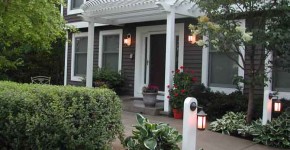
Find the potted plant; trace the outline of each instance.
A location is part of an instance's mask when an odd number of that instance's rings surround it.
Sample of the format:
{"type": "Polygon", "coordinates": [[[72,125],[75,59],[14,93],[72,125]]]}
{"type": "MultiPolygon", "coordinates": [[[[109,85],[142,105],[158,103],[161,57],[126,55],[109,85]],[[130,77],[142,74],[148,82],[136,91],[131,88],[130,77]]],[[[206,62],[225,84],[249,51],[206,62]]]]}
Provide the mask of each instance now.
{"type": "Polygon", "coordinates": [[[184,100],[188,97],[192,96],[193,92],[194,83],[195,83],[197,79],[198,78],[194,77],[194,71],[189,69],[185,69],[182,65],[180,68],[175,71],[173,71],[173,87],[170,87],[170,85],[168,85],[169,91],[170,96],[168,97],[170,101],[170,104],[172,109],[173,115],[175,119],[182,119],[183,117],[183,108],[184,100]]]}
{"type": "Polygon", "coordinates": [[[126,138],[123,144],[129,150],[148,150],[146,149],[153,150],[179,150],[178,143],[182,141],[182,135],[179,134],[177,130],[164,123],[150,123],[147,118],[146,118],[139,114],[137,114],[137,120],[138,124],[134,126],[137,129],[133,130],[133,136],[130,136],[126,138]]]}
{"type": "Polygon", "coordinates": [[[159,90],[157,86],[153,85],[147,85],[149,86],[145,86],[142,88],[143,100],[145,107],[155,107],[157,99],[155,98],[157,98],[158,90],[159,90]]]}

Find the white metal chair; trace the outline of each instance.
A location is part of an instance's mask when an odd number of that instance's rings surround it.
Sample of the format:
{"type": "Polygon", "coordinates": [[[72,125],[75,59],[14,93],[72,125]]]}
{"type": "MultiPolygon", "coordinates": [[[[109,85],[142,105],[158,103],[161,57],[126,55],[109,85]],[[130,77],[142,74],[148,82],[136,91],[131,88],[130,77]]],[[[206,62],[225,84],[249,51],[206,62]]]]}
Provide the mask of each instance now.
{"type": "Polygon", "coordinates": [[[43,76],[34,76],[36,77],[31,77],[31,80],[33,84],[50,84],[51,77],[43,76]]]}

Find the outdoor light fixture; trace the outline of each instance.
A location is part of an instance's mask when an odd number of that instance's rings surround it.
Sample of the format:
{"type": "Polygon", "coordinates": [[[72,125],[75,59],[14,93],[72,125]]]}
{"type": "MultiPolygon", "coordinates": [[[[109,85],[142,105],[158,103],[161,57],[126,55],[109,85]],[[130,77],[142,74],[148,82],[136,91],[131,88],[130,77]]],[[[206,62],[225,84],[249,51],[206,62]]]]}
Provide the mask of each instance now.
{"type": "MultiPolygon", "coordinates": [[[[206,126],[206,118],[207,114],[203,111],[202,107],[197,107],[201,109],[197,114],[197,129],[201,130],[205,130],[206,126]]],[[[197,109],[196,103],[192,102],[190,105],[190,107],[191,111],[195,111],[196,107],[197,109]]]]}
{"type": "Polygon", "coordinates": [[[197,129],[201,130],[205,130],[206,126],[206,117],[207,115],[203,110],[202,108],[200,112],[198,112],[197,117],[197,129]]]}
{"type": "Polygon", "coordinates": [[[192,34],[194,35],[189,35],[188,38],[188,42],[191,42],[189,43],[194,44],[196,41],[196,35],[192,34]]]}
{"type": "Polygon", "coordinates": [[[274,108],[274,112],[281,112],[282,104],[280,100],[279,101],[278,96],[274,96],[271,92],[269,95],[269,100],[271,100],[272,99],[273,99],[273,100],[274,108]],[[274,99],[272,98],[276,98],[277,99],[274,99]]]}
{"type": "Polygon", "coordinates": [[[124,40],[124,44],[128,46],[132,45],[131,44],[131,34],[127,34],[127,36],[124,40]]]}
{"type": "Polygon", "coordinates": [[[279,99],[275,101],[274,102],[274,111],[276,112],[280,112],[281,111],[281,107],[282,105],[280,100],[279,99]]]}

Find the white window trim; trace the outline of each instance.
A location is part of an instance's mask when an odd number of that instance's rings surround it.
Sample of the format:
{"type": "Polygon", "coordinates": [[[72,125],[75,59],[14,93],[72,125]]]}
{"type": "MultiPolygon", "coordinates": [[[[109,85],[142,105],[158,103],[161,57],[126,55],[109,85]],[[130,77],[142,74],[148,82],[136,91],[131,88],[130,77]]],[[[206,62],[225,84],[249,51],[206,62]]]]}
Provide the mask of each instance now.
{"type": "Polygon", "coordinates": [[[114,35],[119,34],[119,54],[118,67],[118,71],[121,71],[122,65],[122,48],[123,31],[122,29],[118,29],[116,30],[110,30],[100,31],[99,38],[99,56],[98,67],[101,68],[102,68],[103,52],[103,36],[106,35],[114,35]]]}
{"type": "Polygon", "coordinates": [[[88,33],[87,32],[83,32],[81,33],[73,33],[72,36],[72,48],[71,48],[72,50],[71,59],[72,57],[71,62],[71,81],[76,81],[81,82],[83,79],[84,78],[80,76],[76,76],[74,75],[75,63],[75,38],[78,37],[88,37],[88,33]]]}
{"type": "MultiPolygon", "coordinates": [[[[208,82],[209,74],[209,47],[204,46],[202,52],[202,75],[201,82],[207,87],[209,87],[212,91],[217,92],[217,91],[227,93],[225,94],[229,94],[237,90],[236,88],[219,87],[215,86],[209,86],[209,80],[208,82]]],[[[243,69],[239,67],[238,70],[238,76],[240,76],[244,77],[244,71],[243,69]]],[[[240,19],[242,20],[237,20],[240,22],[241,26],[245,28],[245,19],[240,19]]],[[[242,46],[240,49],[244,58],[245,58],[245,51],[242,46]]],[[[242,59],[239,55],[239,62],[242,66],[242,59]]],[[[244,84],[240,83],[240,85],[242,88],[242,89],[244,88],[244,84]]],[[[206,38],[208,37],[204,36],[203,39],[205,41],[208,39],[206,38]]]]}
{"type": "MultiPolygon", "coordinates": [[[[72,10],[71,7],[71,0],[68,0],[67,7],[67,15],[69,15],[78,14],[83,12],[83,10],[79,8],[80,9],[76,9],[72,10]]],[[[83,3],[87,2],[85,1],[87,0],[83,0],[83,3]]]]}

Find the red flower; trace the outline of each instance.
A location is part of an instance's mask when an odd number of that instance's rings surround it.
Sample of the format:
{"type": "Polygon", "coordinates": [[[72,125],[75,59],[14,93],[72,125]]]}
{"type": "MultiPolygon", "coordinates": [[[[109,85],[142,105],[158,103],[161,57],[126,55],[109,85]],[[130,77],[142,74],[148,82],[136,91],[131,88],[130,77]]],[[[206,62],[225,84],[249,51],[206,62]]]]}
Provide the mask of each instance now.
{"type": "Polygon", "coordinates": [[[175,93],[174,96],[176,97],[180,94],[177,93],[175,93]]]}
{"type": "Polygon", "coordinates": [[[167,88],[170,88],[170,85],[167,85],[167,88]]]}
{"type": "Polygon", "coordinates": [[[184,66],[180,66],[180,69],[184,69],[184,66]]]}
{"type": "Polygon", "coordinates": [[[170,99],[170,96],[167,96],[168,99],[170,99]]]}
{"type": "Polygon", "coordinates": [[[197,79],[198,78],[194,77],[192,79],[193,82],[197,81],[197,79]]]}
{"type": "Polygon", "coordinates": [[[191,70],[191,73],[194,74],[194,70],[191,70]]]}
{"type": "Polygon", "coordinates": [[[182,93],[186,92],[186,90],[184,89],[182,89],[181,92],[182,93]]]}
{"type": "Polygon", "coordinates": [[[178,69],[177,68],[176,73],[180,73],[180,70],[178,69]]]}
{"type": "Polygon", "coordinates": [[[174,86],[174,88],[177,88],[178,87],[175,83],[174,86]]]}

